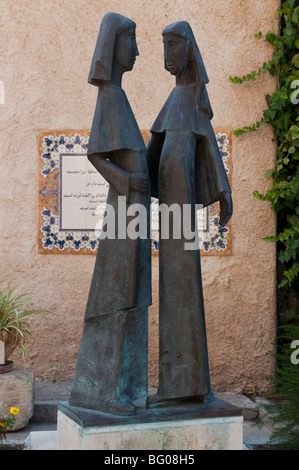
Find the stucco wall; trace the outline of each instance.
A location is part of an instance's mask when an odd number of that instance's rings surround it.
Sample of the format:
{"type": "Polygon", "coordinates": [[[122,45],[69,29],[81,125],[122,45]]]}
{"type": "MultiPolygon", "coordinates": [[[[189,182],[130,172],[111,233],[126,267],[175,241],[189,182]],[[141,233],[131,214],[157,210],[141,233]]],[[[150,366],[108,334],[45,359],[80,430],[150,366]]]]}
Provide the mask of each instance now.
{"type": "MultiPolygon", "coordinates": [[[[55,315],[48,322],[37,317],[30,319],[33,339],[28,358],[30,366],[39,377],[55,375],[65,380],[73,377],[81,334],[83,318],[95,257],[80,255],[42,255],[37,252],[38,192],[38,134],[40,130],[63,129],[90,129],[94,110],[97,90],[86,82],[101,19],[106,12],[114,11],[132,18],[137,24],[137,40],[140,54],[132,71],[124,76],[123,85],[141,129],[149,129],[174,84],[174,78],[164,70],[161,32],[166,25],[178,20],[189,20],[197,39],[210,80],[208,90],[214,113],[213,127],[234,128],[252,123],[259,119],[265,106],[265,94],[274,91],[276,80],[266,75],[251,83],[233,85],[228,81],[229,74],[242,75],[255,69],[271,56],[271,48],[267,41],[254,39],[254,33],[278,29],[277,16],[278,0],[242,0],[159,1],[27,0],[23,2],[1,0],[0,31],[0,78],[5,84],[5,104],[0,104],[1,168],[0,204],[1,224],[1,280],[5,286],[8,281],[24,286],[24,290],[31,293],[36,306],[53,311],[55,315]]],[[[262,241],[262,237],[275,233],[275,218],[268,204],[252,198],[253,190],[265,191],[271,183],[263,176],[273,163],[275,152],[271,128],[265,125],[256,133],[233,139],[233,256],[202,257],[202,265],[212,385],[217,390],[263,391],[269,386],[265,376],[273,371],[273,360],[267,353],[271,350],[275,332],[275,246],[262,241]]],[[[150,310],[150,384],[157,384],[158,334],[157,290],[158,274],[157,257],[153,259],[153,305],[150,310]]]]}

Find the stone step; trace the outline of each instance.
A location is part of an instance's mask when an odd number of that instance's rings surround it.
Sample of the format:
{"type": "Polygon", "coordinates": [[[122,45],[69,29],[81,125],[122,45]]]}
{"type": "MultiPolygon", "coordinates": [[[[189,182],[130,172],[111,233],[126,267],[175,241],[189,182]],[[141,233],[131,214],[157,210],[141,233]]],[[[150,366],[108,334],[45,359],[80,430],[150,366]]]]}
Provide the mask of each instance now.
{"type": "Polygon", "coordinates": [[[24,450],[38,450],[36,451],[45,450],[57,450],[57,431],[32,431],[28,436],[24,443],[24,450]]]}
{"type": "Polygon", "coordinates": [[[30,423],[57,423],[57,417],[58,405],[59,401],[55,400],[51,400],[53,401],[36,401],[34,404],[34,408],[33,415],[30,420],[30,423]]]}

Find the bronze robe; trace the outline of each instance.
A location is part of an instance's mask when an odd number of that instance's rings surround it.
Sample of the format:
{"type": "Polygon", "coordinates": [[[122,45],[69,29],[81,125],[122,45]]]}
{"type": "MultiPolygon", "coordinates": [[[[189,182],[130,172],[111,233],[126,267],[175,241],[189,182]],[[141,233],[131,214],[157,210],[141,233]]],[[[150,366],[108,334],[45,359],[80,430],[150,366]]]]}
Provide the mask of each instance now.
{"type": "MultiPolygon", "coordinates": [[[[165,217],[161,212],[160,219],[159,277],[159,297],[160,301],[159,312],[159,386],[157,395],[152,403],[189,397],[196,397],[202,401],[209,401],[213,400],[210,382],[203,295],[199,249],[186,250],[186,243],[190,243],[183,230],[183,220],[181,220],[181,238],[173,236],[173,217],[169,217],[170,237],[164,239],[161,235],[165,217]]],[[[176,85],[150,130],[154,134],[160,134],[161,150],[148,148],[148,158],[149,170],[152,187],[152,197],[159,197],[159,204],[165,204],[169,207],[173,204],[178,204],[182,210],[185,204],[191,208],[191,229],[194,233],[196,225],[195,204],[208,205],[220,199],[222,192],[231,191],[209,117],[196,104],[196,86],[180,86],[176,85]]]]}
{"type": "Polygon", "coordinates": [[[148,307],[151,303],[151,242],[149,234],[150,195],[129,189],[129,173],[148,173],[145,146],[134,116],[123,89],[108,85],[99,87],[99,94],[91,132],[88,154],[97,154],[96,158],[108,158],[110,167],[104,168],[102,175],[110,184],[107,202],[114,211],[116,228],[115,239],[107,238],[100,240],[86,309],[84,325],[78,360],[70,397],[70,405],[120,414],[134,413],[133,401],[147,395],[148,307]],[[118,237],[118,224],[119,214],[127,225],[132,218],[119,213],[118,195],[125,195],[125,213],[132,203],[142,204],[146,208],[147,238],[130,239],[127,235],[123,238],[118,237]]]}

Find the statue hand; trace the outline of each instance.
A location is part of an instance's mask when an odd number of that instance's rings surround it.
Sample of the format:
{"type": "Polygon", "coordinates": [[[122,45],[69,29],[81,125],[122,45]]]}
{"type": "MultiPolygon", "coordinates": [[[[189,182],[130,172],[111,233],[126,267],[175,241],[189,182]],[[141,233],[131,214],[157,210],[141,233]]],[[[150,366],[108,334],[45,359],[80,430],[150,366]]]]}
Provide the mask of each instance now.
{"type": "Polygon", "coordinates": [[[223,228],[227,224],[231,217],[233,212],[233,206],[232,202],[231,193],[229,192],[224,192],[220,200],[220,224],[223,228]]]}
{"type": "Polygon", "coordinates": [[[150,181],[148,175],[145,173],[132,173],[134,174],[130,174],[130,189],[141,192],[145,193],[150,191],[150,181]]]}

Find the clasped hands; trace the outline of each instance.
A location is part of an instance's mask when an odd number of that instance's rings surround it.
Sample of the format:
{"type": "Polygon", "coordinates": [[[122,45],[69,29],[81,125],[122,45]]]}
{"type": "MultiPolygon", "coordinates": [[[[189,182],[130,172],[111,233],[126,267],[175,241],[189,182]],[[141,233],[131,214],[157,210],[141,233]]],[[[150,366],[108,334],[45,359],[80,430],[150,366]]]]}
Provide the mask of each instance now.
{"type": "Polygon", "coordinates": [[[131,173],[129,177],[129,183],[130,189],[144,193],[146,193],[150,191],[151,184],[148,175],[145,173],[131,173]]]}

